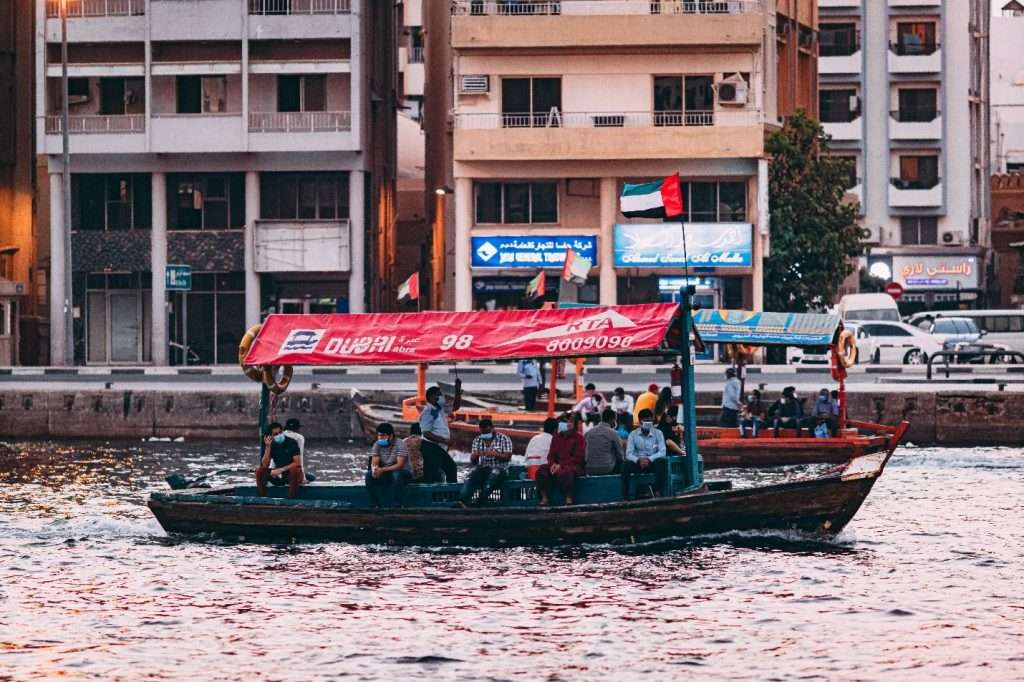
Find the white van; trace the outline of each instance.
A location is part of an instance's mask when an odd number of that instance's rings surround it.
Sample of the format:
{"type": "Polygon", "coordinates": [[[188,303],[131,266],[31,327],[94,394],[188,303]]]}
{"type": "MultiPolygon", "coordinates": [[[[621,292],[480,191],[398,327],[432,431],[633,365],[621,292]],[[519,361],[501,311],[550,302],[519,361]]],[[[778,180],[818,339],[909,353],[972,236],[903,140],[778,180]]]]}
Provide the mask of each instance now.
{"type": "Polygon", "coordinates": [[[877,321],[900,322],[901,318],[896,302],[891,296],[885,293],[861,293],[844,295],[836,307],[836,312],[843,320],[856,321],[877,321]]]}

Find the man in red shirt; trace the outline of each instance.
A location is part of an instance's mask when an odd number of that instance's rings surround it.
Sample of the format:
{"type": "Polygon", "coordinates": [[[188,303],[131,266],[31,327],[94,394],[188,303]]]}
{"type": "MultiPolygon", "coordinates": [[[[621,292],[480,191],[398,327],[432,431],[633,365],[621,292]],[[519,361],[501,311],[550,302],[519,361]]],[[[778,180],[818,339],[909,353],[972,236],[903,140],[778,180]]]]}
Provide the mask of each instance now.
{"type": "Polygon", "coordinates": [[[580,429],[582,418],[578,412],[570,415],[564,415],[560,420],[557,433],[553,436],[546,464],[537,471],[536,479],[540,506],[549,506],[551,493],[556,485],[563,496],[567,505],[574,505],[575,478],[585,475],[585,462],[586,444],[580,429]]]}

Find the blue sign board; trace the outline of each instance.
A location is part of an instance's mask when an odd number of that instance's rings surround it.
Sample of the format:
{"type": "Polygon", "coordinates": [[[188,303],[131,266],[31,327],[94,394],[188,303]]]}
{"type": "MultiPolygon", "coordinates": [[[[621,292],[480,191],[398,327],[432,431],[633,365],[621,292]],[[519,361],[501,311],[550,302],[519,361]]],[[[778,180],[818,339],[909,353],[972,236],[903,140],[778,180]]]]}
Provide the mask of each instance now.
{"type": "Polygon", "coordinates": [[[192,287],[192,268],[188,265],[167,264],[165,274],[165,286],[168,291],[190,291],[192,287]]]}
{"type": "Polygon", "coordinates": [[[642,268],[691,266],[695,267],[732,268],[749,268],[752,264],[752,225],[748,223],[686,223],[685,252],[689,262],[684,256],[683,223],[661,223],[657,224],[615,224],[614,229],[614,266],[619,267],[637,267],[642,268]]]}
{"type": "Polygon", "coordinates": [[[711,343],[735,343],[753,345],[823,346],[831,344],[841,321],[838,316],[826,314],[765,312],[712,309],[702,309],[694,312],[694,324],[704,342],[711,343]]]}
{"type": "Polygon", "coordinates": [[[579,255],[597,265],[597,236],[565,235],[561,236],[541,235],[522,235],[520,236],[475,236],[471,238],[472,267],[507,268],[560,268],[564,264],[566,249],[571,248],[579,255]]]}

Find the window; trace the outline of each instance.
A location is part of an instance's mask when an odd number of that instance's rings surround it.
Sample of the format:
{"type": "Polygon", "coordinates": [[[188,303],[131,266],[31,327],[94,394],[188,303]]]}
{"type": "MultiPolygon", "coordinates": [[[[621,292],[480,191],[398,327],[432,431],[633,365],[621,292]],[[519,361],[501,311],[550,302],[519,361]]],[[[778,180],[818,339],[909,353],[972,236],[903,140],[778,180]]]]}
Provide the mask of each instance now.
{"type": "Polygon", "coordinates": [[[675,126],[682,125],[683,99],[683,77],[669,77],[661,76],[654,78],[654,90],[653,94],[654,108],[654,126],[675,126]]]}
{"type": "Polygon", "coordinates": [[[690,187],[690,195],[689,214],[691,222],[716,222],[718,204],[716,195],[717,183],[711,182],[691,182],[690,187]]]}
{"type": "Polygon", "coordinates": [[[858,97],[855,89],[823,89],[819,93],[820,120],[824,123],[845,123],[853,121],[858,115],[858,97]]]}
{"type": "Polygon", "coordinates": [[[934,245],[938,243],[937,227],[938,222],[936,217],[923,216],[921,217],[905,217],[900,219],[901,231],[901,243],[905,245],[934,245]]]}
{"type": "Polygon", "coordinates": [[[938,155],[921,155],[919,156],[900,156],[900,174],[898,186],[902,189],[931,189],[939,183],[938,168],[938,155]]]}
{"type": "Polygon", "coordinates": [[[349,214],[348,177],[347,173],[262,173],[260,179],[261,218],[271,220],[334,220],[347,219],[349,214]]]}
{"type": "Polygon", "coordinates": [[[714,99],[713,76],[655,76],[654,81],[653,101],[654,105],[654,126],[705,125],[714,125],[714,99]]]}
{"type": "Polygon", "coordinates": [[[935,322],[932,332],[934,333],[947,334],[956,334],[963,333],[957,327],[954,320],[950,319],[940,319],[935,322]]]}
{"type": "Polygon", "coordinates": [[[902,122],[929,122],[935,119],[937,115],[937,90],[933,88],[917,89],[918,88],[899,89],[898,93],[899,103],[898,120],[902,122]]]}
{"type": "Polygon", "coordinates": [[[503,127],[557,127],[561,125],[560,113],[562,110],[560,78],[502,78],[502,105],[503,127]]]}
{"type": "Polygon", "coordinates": [[[151,227],[151,177],[146,174],[73,174],[72,179],[72,227],[79,230],[119,230],[145,228],[151,227]]]}
{"type": "Polygon", "coordinates": [[[219,113],[226,110],[226,76],[178,76],[176,80],[177,102],[177,114],[219,113]]]}
{"type": "Polygon", "coordinates": [[[143,114],[145,110],[144,79],[140,78],[100,78],[100,115],[109,115],[143,114]]]}
{"type": "Polygon", "coordinates": [[[901,337],[911,336],[911,333],[903,328],[889,325],[873,324],[865,325],[865,328],[871,336],[880,337],[892,337],[903,336],[901,337]]]}
{"type": "Polygon", "coordinates": [[[73,77],[68,79],[68,88],[69,102],[73,102],[81,100],[87,100],[91,95],[89,78],[80,77],[73,77]]]}
{"type": "Polygon", "coordinates": [[[169,217],[169,228],[184,230],[240,228],[244,226],[244,175],[237,174],[178,174],[170,175],[167,182],[169,217]]]}
{"type": "Polygon", "coordinates": [[[686,109],[684,119],[686,125],[713,125],[714,95],[712,76],[686,76],[684,80],[685,90],[685,105],[686,109]]]}
{"type": "Polygon", "coordinates": [[[906,56],[921,55],[928,55],[934,53],[937,48],[936,39],[936,24],[932,22],[902,22],[897,24],[897,39],[896,50],[897,54],[906,56]]]}
{"type": "Polygon", "coordinates": [[[279,75],[277,99],[278,103],[278,112],[301,112],[326,111],[326,77],[322,75],[279,75]]]}
{"type": "Polygon", "coordinates": [[[554,182],[479,182],[475,184],[476,223],[481,224],[508,223],[512,224],[535,223],[558,223],[558,184],[554,182]]]}
{"type": "Polygon", "coordinates": [[[746,183],[742,181],[682,182],[682,189],[684,208],[683,220],[687,222],[746,222],[746,183]]]}
{"type": "Polygon", "coordinates": [[[821,23],[819,29],[819,55],[823,57],[834,56],[848,56],[854,54],[859,48],[858,34],[855,23],[821,23]]]}

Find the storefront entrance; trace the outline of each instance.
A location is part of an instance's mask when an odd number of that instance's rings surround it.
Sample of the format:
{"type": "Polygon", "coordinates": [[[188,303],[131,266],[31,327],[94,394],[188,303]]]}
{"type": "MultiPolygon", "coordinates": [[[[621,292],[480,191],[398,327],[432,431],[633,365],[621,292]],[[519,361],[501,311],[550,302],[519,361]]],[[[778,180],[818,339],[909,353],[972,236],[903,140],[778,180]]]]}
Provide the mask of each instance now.
{"type": "Polygon", "coordinates": [[[119,273],[115,274],[92,274],[88,275],[86,298],[87,360],[89,364],[136,364],[150,361],[152,317],[148,273],[119,273]]]}
{"type": "Polygon", "coordinates": [[[18,336],[19,316],[17,299],[0,295],[0,366],[11,366],[15,364],[18,354],[18,336]]]}
{"type": "Polygon", "coordinates": [[[169,320],[170,342],[169,358],[171,365],[196,365],[229,364],[237,362],[238,343],[245,331],[245,318],[244,273],[192,273],[192,290],[185,292],[174,292],[171,297],[172,302],[169,320]]]}

